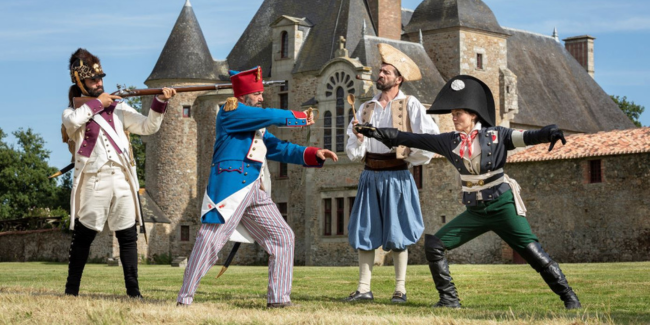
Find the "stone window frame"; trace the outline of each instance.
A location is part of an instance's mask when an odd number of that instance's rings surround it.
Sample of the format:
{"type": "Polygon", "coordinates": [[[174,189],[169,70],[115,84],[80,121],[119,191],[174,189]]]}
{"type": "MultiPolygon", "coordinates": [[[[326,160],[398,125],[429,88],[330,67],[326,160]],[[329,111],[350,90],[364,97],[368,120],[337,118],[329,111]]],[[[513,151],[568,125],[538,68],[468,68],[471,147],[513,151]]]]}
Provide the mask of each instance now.
{"type": "Polygon", "coordinates": [[[605,165],[601,157],[596,159],[590,159],[586,161],[585,172],[585,183],[592,184],[601,184],[605,182],[605,165]]]}
{"type": "Polygon", "coordinates": [[[473,59],[472,57],[472,60],[474,64],[475,70],[481,71],[485,71],[486,69],[487,63],[488,61],[487,52],[485,49],[481,48],[476,48],[474,52],[475,52],[475,55],[473,59]],[[479,56],[480,58],[480,67],[479,64],[479,56]]]}
{"type": "Polygon", "coordinates": [[[179,230],[179,242],[184,242],[182,243],[190,242],[191,240],[191,229],[190,225],[180,225],[179,230]],[[186,229],[186,234],[185,232],[186,229]]]}
{"type": "Polygon", "coordinates": [[[349,122],[346,125],[346,110],[352,109],[346,99],[348,94],[352,93],[356,95],[356,89],[355,74],[347,69],[341,68],[332,70],[324,79],[326,82],[323,91],[323,97],[327,100],[320,103],[326,106],[333,106],[330,108],[325,108],[323,114],[324,122],[323,133],[322,137],[325,148],[331,150],[334,148],[336,152],[344,152],[347,145],[346,129],[349,122]],[[328,125],[326,123],[328,116],[328,112],[333,119],[332,124],[328,125]],[[343,90],[343,94],[342,98],[338,98],[338,91],[339,87],[343,90]],[[332,102],[334,105],[327,105],[326,102],[332,102]],[[336,101],[342,101],[342,107],[336,101]],[[343,122],[343,126],[339,124],[341,118],[343,122]],[[328,138],[332,138],[328,143],[328,138]],[[332,129],[336,130],[334,133],[332,129]],[[328,145],[332,146],[328,148],[328,145]]]}
{"type": "Polygon", "coordinates": [[[285,83],[284,85],[280,87],[278,94],[279,103],[278,108],[287,110],[289,107],[289,81],[285,79],[285,83]]]}
{"type": "Polygon", "coordinates": [[[277,179],[287,179],[289,178],[288,173],[288,163],[278,162],[278,168],[277,179]]]}
{"type": "Polygon", "coordinates": [[[358,189],[352,190],[339,190],[325,191],[321,192],[321,202],[322,206],[318,224],[322,227],[319,231],[321,238],[336,241],[346,241],[348,236],[348,226],[353,205],[356,199],[358,189]],[[340,226],[337,222],[341,221],[337,218],[337,210],[340,210],[343,214],[343,222],[340,226]],[[329,199],[330,207],[329,221],[328,223],[326,203],[329,199]],[[343,202],[343,205],[342,209],[338,209],[337,202],[343,202]],[[342,226],[342,233],[336,231],[342,226]]]}
{"type": "Polygon", "coordinates": [[[185,118],[190,118],[192,117],[191,110],[192,105],[183,105],[182,108],[182,117],[185,118]],[[186,112],[187,109],[187,114],[186,112]]]}
{"type": "Polygon", "coordinates": [[[283,30],[280,34],[280,57],[281,59],[285,59],[289,58],[289,36],[287,31],[283,30]]]}
{"type": "Polygon", "coordinates": [[[286,202],[277,202],[276,204],[279,211],[285,221],[288,222],[288,203],[286,202]]]}

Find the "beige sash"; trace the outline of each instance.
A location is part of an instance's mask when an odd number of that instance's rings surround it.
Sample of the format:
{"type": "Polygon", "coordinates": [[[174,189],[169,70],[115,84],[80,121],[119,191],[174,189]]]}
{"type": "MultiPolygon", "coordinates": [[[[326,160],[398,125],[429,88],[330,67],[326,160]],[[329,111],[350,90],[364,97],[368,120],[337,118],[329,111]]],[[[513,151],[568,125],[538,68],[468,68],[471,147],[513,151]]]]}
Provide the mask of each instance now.
{"type": "MultiPolygon", "coordinates": [[[[392,127],[396,128],[401,131],[412,132],[411,124],[407,107],[408,101],[411,96],[408,96],[404,98],[392,101],[391,105],[392,123],[392,127]]],[[[376,104],[375,102],[369,102],[364,105],[362,112],[362,123],[366,123],[370,121],[373,112],[376,104]]],[[[408,157],[410,153],[410,148],[401,145],[396,148],[396,155],[397,159],[404,159],[408,157]]]]}

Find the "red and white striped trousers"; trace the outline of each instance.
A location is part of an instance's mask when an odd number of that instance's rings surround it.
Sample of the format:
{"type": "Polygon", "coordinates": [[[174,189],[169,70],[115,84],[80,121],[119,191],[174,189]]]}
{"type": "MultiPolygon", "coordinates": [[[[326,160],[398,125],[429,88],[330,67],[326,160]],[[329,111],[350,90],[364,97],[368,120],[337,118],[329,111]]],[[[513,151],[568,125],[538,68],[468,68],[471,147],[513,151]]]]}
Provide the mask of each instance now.
{"type": "Polygon", "coordinates": [[[201,279],[218,260],[218,254],[230,237],[240,222],[249,232],[254,239],[269,255],[268,290],[267,299],[268,303],[284,303],[290,301],[294,256],[294,233],[284,219],[270,197],[260,187],[259,179],[253,186],[231,218],[224,224],[202,224],[186,268],[182,287],[178,295],[177,301],[184,304],[191,304],[201,279]]]}

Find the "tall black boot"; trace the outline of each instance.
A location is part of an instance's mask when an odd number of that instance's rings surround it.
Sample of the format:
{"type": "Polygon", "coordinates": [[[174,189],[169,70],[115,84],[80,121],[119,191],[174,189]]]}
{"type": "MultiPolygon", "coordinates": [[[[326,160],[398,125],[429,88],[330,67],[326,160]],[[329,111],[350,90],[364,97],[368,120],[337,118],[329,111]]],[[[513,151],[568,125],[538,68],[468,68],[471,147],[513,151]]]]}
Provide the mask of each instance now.
{"type": "Polygon", "coordinates": [[[448,263],[445,257],[445,247],[440,239],[433,235],[425,234],[425,253],[434,282],[439,293],[440,300],[433,307],[439,307],[460,308],[461,306],[457,293],[457,291],[450,275],[448,263]]]}
{"type": "Polygon", "coordinates": [[[526,246],[526,247],[520,254],[542,277],[554,293],[560,296],[561,299],[564,303],[566,309],[574,309],[581,308],[580,302],[577,296],[568,283],[558,264],[550,258],[548,254],[543,250],[540,243],[536,242],[532,242],[526,246]]]}
{"type": "Polygon", "coordinates": [[[97,234],[97,232],[86,227],[77,220],[76,219],[69,254],[69,267],[67,281],[65,287],[65,294],[70,295],[77,296],[79,292],[80,283],[83,272],[88,259],[91,245],[97,234]]]}
{"type": "Polygon", "coordinates": [[[142,298],[139,288],[138,279],[138,265],[137,242],[138,235],[135,224],[133,227],[118,231],[115,232],[119,244],[120,254],[120,259],[122,263],[126,288],[128,296],[134,298],[142,298]]]}

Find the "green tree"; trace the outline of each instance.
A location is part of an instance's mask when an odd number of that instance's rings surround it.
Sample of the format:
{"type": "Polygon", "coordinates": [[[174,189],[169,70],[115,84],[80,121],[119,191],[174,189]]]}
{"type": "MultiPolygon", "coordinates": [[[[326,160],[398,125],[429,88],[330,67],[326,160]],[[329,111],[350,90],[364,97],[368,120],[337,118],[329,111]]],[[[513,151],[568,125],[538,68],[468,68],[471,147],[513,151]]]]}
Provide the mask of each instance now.
{"type": "MultiPolygon", "coordinates": [[[[145,169],[146,151],[146,147],[142,140],[140,135],[130,133],[130,140],[134,158],[136,163],[136,169],[138,177],[139,185],[141,188],[145,187],[145,169]]],[[[139,96],[137,97],[129,97],[125,98],[125,102],[132,107],[137,111],[141,113],[142,107],[142,100],[139,96]]],[[[118,83],[117,88],[119,89],[123,89],[132,90],[137,88],[134,86],[119,85],[118,83]]]]}
{"type": "Polygon", "coordinates": [[[630,119],[637,127],[641,127],[642,125],[639,120],[640,117],[644,111],[645,107],[634,103],[633,101],[627,101],[627,96],[620,97],[615,95],[611,95],[611,98],[630,119]]]}
{"type": "Polygon", "coordinates": [[[38,208],[60,208],[65,206],[66,202],[60,202],[61,196],[60,188],[55,179],[48,179],[48,175],[55,172],[56,168],[50,167],[47,162],[50,152],[43,147],[45,143],[42,137],[29,129],[25,130],[21,129],[12,133],[17,140],[17,148],[4,142],[6,135],[1,129],[0,132],[0,219],[7,219],[20,218],[29,211],[38,208]]]}

